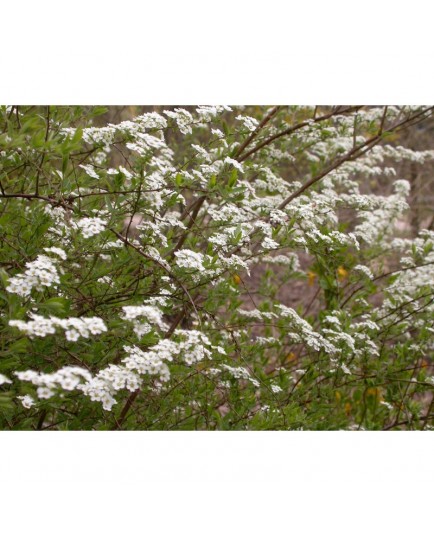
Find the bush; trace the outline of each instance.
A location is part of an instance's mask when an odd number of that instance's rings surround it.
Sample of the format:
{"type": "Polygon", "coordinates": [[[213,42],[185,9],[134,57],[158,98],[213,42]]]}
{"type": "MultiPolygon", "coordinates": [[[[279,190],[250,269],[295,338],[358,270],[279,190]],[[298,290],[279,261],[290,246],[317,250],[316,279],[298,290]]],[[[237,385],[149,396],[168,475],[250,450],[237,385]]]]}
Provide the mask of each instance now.
{"type": "Polygon", "coordinates": [[[250,430],[431,428],[434,379],[431,365],[434,301],[434,233],[429,222],[414,233],[407,216],[411,184],[396,175],[405,161],[421,167],[434,159],[434,151],[418,151],[400,145],[406,134],[428,125],[433,109],[428,107],[296,106],[254,107],[207,106],[153,110],[116,124],[107,123],[102,107],[0,107],[1,195],[0,234],[1,289],[0,420],[1,429],[140,430],[165,429],[250,430]]]}

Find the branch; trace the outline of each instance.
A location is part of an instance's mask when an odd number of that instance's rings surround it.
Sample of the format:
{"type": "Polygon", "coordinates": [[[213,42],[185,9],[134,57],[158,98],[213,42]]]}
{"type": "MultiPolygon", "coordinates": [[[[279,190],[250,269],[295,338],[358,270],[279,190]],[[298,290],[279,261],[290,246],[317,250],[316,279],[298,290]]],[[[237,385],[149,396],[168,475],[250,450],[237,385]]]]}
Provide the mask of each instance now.
{"type": "Polygon", "coordinates": [[[238,156],[240,156],[246,147],[252,142],[254,138],[256,138],[260,131],[271,119],[279,110],[280,106],[275,106],[263,119],[258,126],[237,150],[234,156],[234,159],[238,159],[238,156]]]}
{"type": "Polygon", "coordinates": [[[341,115],[349,113],[360,110],[363,106],[353,106],[344,109],[338,112],[334,111],[327,114],[314,119],[310,119],[296,125],[276,134],[265,140],[261,143],[240,157],[236,158],[239,162],[243,162],[247,158],[261,149],[266,146],[272,143],[281,137],[289,135],[296,131],[309,125],[321,122],[331,118],[337,115],[341,115]]]}

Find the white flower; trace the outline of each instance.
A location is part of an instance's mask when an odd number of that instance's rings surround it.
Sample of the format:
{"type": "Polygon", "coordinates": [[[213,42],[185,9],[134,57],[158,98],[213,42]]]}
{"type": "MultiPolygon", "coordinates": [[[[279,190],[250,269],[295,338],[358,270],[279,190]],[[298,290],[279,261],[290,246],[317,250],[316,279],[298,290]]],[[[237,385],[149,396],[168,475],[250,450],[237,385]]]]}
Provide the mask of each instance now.
{"type": "Polygon", "coordinates": [[[371,271],[367,266],[361,265],[357,265],[352,269],[361,272],[367,277],[370,279],[373,279],[373,275],[371,271]]]}
{"type": "Polygon", "coordinates": [[[410,183],[406,180],[396,180],[394,184],[394,188],[396,193],[403,197],[407,197],[410,193],[411,187],[410,183]]]}
{"type": "Polygon", "coordinates": [[[242,173],[244,172],[243,167],[238,161],[233,159],[229,157],[225,157],[224,162],[230,164],[236,168],[236,169],[242,173]]]}
{"type": "Polygon", "coordinates": [[[211,162],[211,157],[209,153],[202,147],[198,145],[192,144],[192,147],[196,150],[199,155],[203,157],[203,159],[207,162],[211,162]]]}
{"type": "Polygon", "coordinates": [[[185,249],[175,252],[175,256],[177,257],[176,263],[179,267],[195,269],[201,271],[205,271],[203,264],[204,257],[201,253],[197,253],[191,250],[185,249]]]}
{"type": "MultiPolygon", "coordinates": [[[[31,370],[14,373],[22,381],[28,381],[37,387],[37,397],[43,399],[48,399],[55,395],[57,390],[62,389],[69,391],[79,387],[82,384],[83,380],[90,381],[92,377],[90,373],[85,369],[79,367],[69,366],[61,368],[57,372],[50,374],[38,373],[31,370]]],[[[28,399],[24,397],[27,403],[28,399]]]]}
{"type": "Polygon", "coordinates": [[[108,276],[103,276],[99,278],[98,277],[97,282],[101,284],[105,284],[111,286],[113,285],[113,283],[112,279],[108,276]]]}
{"type": "Polygon", "coordinates": [[[66,260],[67,258],[65,251],[60,248],[55,247],[52,247],[48,248],[44,248],[44,251],[49,252],[55,253],[57,255],[63,260],[66,260]]]}
{"type": "Polygon", "coordinates": [[[178,346],[178,351],[183,357],[184,361],[188,364],[192,364],[200,361],[206,358],[211,358],[211,351],[207,348],[211,346],[211,343],[208,337],[199,331],[195,330],[175,330],[175,334],[181,338],[181,341],[178,346]]]}
{"type": "MultiPolygon", "coordinates": [[[[116,129],[112,124],[107,126],[98,128],[99,127],[89,127],[83,129],[83,139],[86,143],[93,144],[102,144],[108,147],[113,141],[116,133],[116,129]]],[[[64,129],[68,134],[73,135],[76,129],[64,129]]]]}
{"type": "Polygon", "coordinates": [[[66,339],[69,341],[74,342],[78,340],[80,336],[79,332],[73,329],[69,330],[68,329],[65,333],[66,339]]]}
{"type": "Polygon", "coordinates": [[[132,322],[134,331],[139,338],[151,331],[151,324],[156,325],[161,331],[166,331],[169,327],[163,319],[163,312],[157,307],[150,305],[144,305],[140,306],[126,306],[122,307],[124,314],[124,319],[128,321],[132,322]],[[147,322],[140,322],[135,320],[140,317],[144,317],[147,322]]]}
{"type": "Polygon", "coordinates": [[[89,165],[83,165],[83,164],[78,167],[80,167],[85,170],[85,171],[89,176],[93,178],[98,179],[100,178],[96,172],[93,166],[89,165]]]}
{"type": "Polygon", "coordinates": [[[268,237],[265,237],[262,242],[261,245],[264,249],[275,249],[279,247],[279,243],[268,237]]]}
{"type": "Polygon", "coordinates": [[[341,368],[345,374],[351,374],[351,372],[349,368],[343,363],[341,364],[341,368]]]}
{"type": "Polygon", "coordinates": [[[55,394],[55,392],[51,389],[47,387],[38,387],[37,390],[37,394],[38,398],[43,399],[48,399],[54,396],[55,394]]]}
{"type": "Polygon", "coordinates": [[[305,344],[317,351],[323,349],[328,353],[333,354],[337,352],[337,348],[320,334],[314,331],[310,324],[299,316],[294,309],[285,306],[281,304],[276,305],[276,307],[280,312],[280,316],[284,318],[288,318],[291,326],[294,330],[294,333],[289,334],[296,342],[305,342],[305,344]]]}
{"type": "Polygon", "coordinates": [[[57,286],[60,282],[59,276],[53,259],[51,259],[45,255],[38,255],[35,261],[29,262],[26,263],[27,270],[23,274],[19,274],[9,279],[9,284],[6,289],[8,292],[17,294],[24,297],[29,296],[33,288],[40,290],[45,287],[57,286]]]}
{"type": "Polygon", "coordinates": [[[192,132],[191,124],[193,124],[194,120],[191,114],[187,110],[178,108],[173,111],[164,111],[163,113],[169,117],[175,119],[176,122],[180,130],[183,134],[188,134],[192,132]]]}
{"type": "Polygon", "coordinates": [[[90,334],[98,335],[108,330],[102,319],[98,317],[80,318],[71,317],[73,318],[62,319],[52,316],[48,319],[30,312],[31,321],[26,322],[19,320],[10,320],[9,325],[17,328],[31,338],[36,336],[43,337],[47,335],[56,333],[56,328],[59,327],[64,330],[67,340],[72,341],[76,341],[80,336],[88,338],[90,334]]]}
{"type": "Polygon", "coordinates": [[[221,139],[225,137],[224,133],[219,129],[211,129],[211,133],[221,139]]]}
{"type": "Polygon", "coordinates": [[[9,325],[17,328],[31,338],[35,336],[44,337],[49,334],[54,334],[56,330],[51,319],[46,319],[42,316],[31,314],[33,320],[27,322],[20,320],[10,320],[9,325]]]}
{"type": "MultiPolygon", "coordinates": [[[[171,361],[177,357],[182,357],[185,362],[189,364],[211,357],[210,348],[211,344],[207,336],[196,330],[176,330],[175,335],[181,342],[175,342],[164,338],[146,352],[135,346],[125,346],[124,350],[129,354],[122,361],[122,365],[116,365],[112,364],[101,370],[96,376],[92,376],[87,370],[76,367],[65,367],[51,374],[41,374],[30,370],[15,373],[21,381],[28,381],[37,386],[37,396],[43,399],[50,398],[62,389],[69,391],[77,389],[94,401],[102,402],[104,410],[110,411],[113,405],[117,403],[114,397],[117,391],[124,389],[134,392],[141,387],[142,383],[141,375],[157,375],[161,383],[170,380],[170,372],[166,362],[171,361]]],[[[135,312],[129,310],[130,316],[134,316],[135,312]]]]}
{"type": "Polygon", "coordinates": [[[23,371],[15,372],[15,375],[22,381],[29,381],[33,382],[38,376],[37,372],[30,370],[26,370],[28,371],[23,371]]]}
{"type": "Polygon", "coordinates": [[[165,128],[167,125],[167,121],[164,117],[159,114],[155,112],[149,112],[137,117],[133,120],[138,123],[140,127],[149,129],[160,128],[165,128]]]}
{"type": "Polygon", "coordinates": [[[201,115],[205,121],[210,121],[217,115],[222,113],[226,110],[227,111],[232,111],[230,107],[225,105],[210,106],[206,105],[202,105],[197,108],[196,111],[200,117],[201,115]]]}
{"type": "Polygon", "coordinates": [[[11,380],[2,374],[0,374],[0,385],[7,384],[5,383],[11,384],[12,382],[11,380]]]}
{"type": "Polygon", "coordinates": [[[229,372],[232,377],[236,379],[242,379],[250,381],[255,387],[259,387],[259,383],[257,379],[252,378],[248,370],[244,367],[233,367],[226,364],[221,365],[225,370],[229,372]]]}
{"type": "Polygon", "coordinates": [[[242,116],[240,115],[236,117],[236,121],[237,120],[241,121],[248,130],[252,131],[256,130],[257,127],[259,123],[256,119],[248,116],[242,116]]]}
{"type": "Polygon", "coordinates": [[[25,407],[26,409],[30,409],[35,403],[34,399],[30,396],[29,395],[25,395],[23,396],[18,396],[17,398],[22,401],[21,402],[24,408],[25,407]]]}
{"type": "Polygon", "coordinates": [[[93,218],[83,218],[77,221],[77,225],[81,230],[84,238],[88,238],[96,235],[102,232],[106,227],[106,222],[97,216],[93,218]]]}

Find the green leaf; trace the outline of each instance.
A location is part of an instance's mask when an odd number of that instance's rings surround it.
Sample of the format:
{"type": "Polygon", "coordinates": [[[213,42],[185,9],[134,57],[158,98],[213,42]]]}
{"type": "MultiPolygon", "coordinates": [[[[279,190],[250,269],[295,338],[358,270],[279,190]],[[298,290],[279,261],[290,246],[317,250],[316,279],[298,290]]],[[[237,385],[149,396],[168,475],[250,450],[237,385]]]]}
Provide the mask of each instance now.
{"type": "Polygon", "coordinates": [[[238,176],[238,170],[234,168],[231,173],[228,182],[228,186],[231,188],[236,184],[238,176]]]}
{"type": "Polygon", "coordinates": [[[37,304],[38,309],[44,310],[57,315],[64,314],[69,311],[70,307],[70,302],[66,298],[60,297],[54,297],[47,300],[43,303],[37,304]]]}
{"type": "Polygon", "coordinates": [[[29,340],[26,338],[22,338],[17,340],[10,346],[9,345],[8,352],[14,353],[18,353],[18,354],[27,352],[29,347],[29,340]]]}
{"type": "Polygon", "coordinates": [[[72,141],[74,144],[78,142],[82,139],[83,131],[83,129],[81,128],[77,128],[72,138],[72,141]]]}

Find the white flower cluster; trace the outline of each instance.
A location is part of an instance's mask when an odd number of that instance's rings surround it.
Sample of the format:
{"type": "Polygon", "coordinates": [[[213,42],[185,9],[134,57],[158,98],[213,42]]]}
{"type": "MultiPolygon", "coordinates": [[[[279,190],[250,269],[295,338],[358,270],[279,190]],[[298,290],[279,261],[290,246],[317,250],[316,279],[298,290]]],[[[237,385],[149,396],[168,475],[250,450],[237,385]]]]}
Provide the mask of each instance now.
{"type": "Polygon", "coordinates": [[[44,206],[44,211],[53,221],[55,224],[48,229],[49,232],[54,234],[58,239],[63,240],[67,239],[69,237],[74,226],[70,220],[71,213],[61,207],[52,207],[48,204],[44,206]]]}
{"type": "Polygon", "coordinates": [[[19,399],[21,402],[24,408],[29,409],[36,404],[35,403],[34,398],[29,395],[25,395],[23,396],[18,396],[17,399],[19,399]]]}
{"type": "Polygon", "coordinates": [[[155,112],[149,112],[135,118],[135,121],[142,127],[148,129],[161,129],[167,127],[167,121],[164,117],[159,114],[155,112]]]}
{"type": "Polygon", "coordinates": [[[249,267],[250,261],[245,261],[237,255],[233,255],[230,257],[219,256],[218,260],[220,265],[221,265],[221,269],[218,269],[214,272],[217,274],[226,271],[227,268],[230,268],[234,270],[245,270],[250,277],[250,271],[249,267]]]}
{"type": "Polygon", "coordinates": [[[279,243],[269,237],[266,237],[262,240],[261,245],[263,249],[264,247],[264,250],[270,250],[274,249],[279,248],[279,243]]]}
{"type": "MultiPolygon", "coordinates": [[[[409,192],[410,186],[408,182],[404,180],[394,182],[395,194],[385,197],[370,195],[361,195],[356,191],[350,194],[340,194],[336,202],[350,206],[356,209],[361,222],[355,226],[354,233],[357,237],[369,244],[377,243],[387,245],[387,239],[393,234],[395,222],[399,219],[408,208],[406,198],[409,192]]],[[[333,192],[333,196],[338,195],[333,192]]]]}
{"type": "Polygon", "coordinates": [[[138,375],[128,370],[124,367],[115,365],[110,365],[98,373],[95,377],[91,377],[86,383],[78,386],[79,391],[80,390],[93,401],[101,402],[105,410],[110,411],[116,402],[113,396],[116,392],[122,389],[126,389],[133,392],[140,388],[142,382],[138,375]]]}
{"type": "Polygon", "coordinates": [[[294,332],[288,333],[288,336],[294,340],[294,342],[302,342],[313,349],[317,351],[323,350],[330,354],[334,354],[338,351],[333,344],[332,344],[320,334],[314,331],[310,324],[299,316],[294,309],[285,306],[281,304],[275,306],[280,312],[281,317],[290,319],[291,326],[294,330],[294,332]]]}
{"type": "Polygon", "coordinates": [[[157,224],[149,221],[143,221],[136,226],[138,231],[145,231],[140,235],[143,241],[154,245],[158,245],[161,247],[167,247],[168,244],[167,239],[163,231],[161,223],[157,224]]]}
{"type": "Polygon", "coordinates": [[[345,332],[341,331],[341,327],[336,325],[337,329],[323,328],[322,332],[327,335],[328,340],[333,341],[334,345],[339,345],[340,342],[344,344],[349,350],[355,351],[355,339],[349,334],[345,332]]]}
{"type": "Polygon", "coordinates": [[[223,363],[222,368],[225,370],[234,378],[237,379],[242,379],[250,381],[255,387],[259,387],[260,385],[259,381],[254,378],[252,378],[249,371],[244,367],[233,367],[229,365],[223,363]]]}
{"type": "Polygon", "coordinates": [[[115,241],[106,242],[102,247],[104,249],[109,249],[116,248],[118,249],[124,247],[124,243],[120,240],[119,239],[115,241]]]}
{"type": "Polygon", "coordinates": [[[107,148],[113,143],[116,132],[116,128],[112,125],[107,126],[98,128],[99,127],[90,127],[83,129],[83,139],[86,143],[99,145],[100,144],[104,145],[107,148]]]}
{"type": "MultiPolygon", "coordinates": [[[[145,352],[136,346],[124,346],[128,356],[122,360],[122,365],[110,365],[93,376],[89,371],[76,367],[65,367],[52,374],[40,374],[31,370],[15,373],[21,381],[29,381],[38,387],[37,392],[38,398],[49,398],[55,395],[60,389],[69,390],[77,389],[81,391],[93,401],[101,402],[104,409],[109,411],[116,402],[114,396],[118,390],[126,389],[132,392],[140,388],[143,382],[142,375],[152,375],[157,376],[161,382],[167,382],[170,378],[170,372],[166,363],[171,361],[175,358],[181,358],[186,364],[192,364],[206,358],[211,358],[211,344],[208,338],[200,332],[193,330],[175,330],[175,336],[179,339],[179,343],[164,338],[145,352]]],[[[130,309],[129,313],[131,317],[135,317],[135,312],[130,309]]]]}
{"type": "Polygon", "coordinates": [[[213,106],[207,105],[200,105],[196,110],[199,116],[203,118],[204,121],[210,121],[216,116],[226,111],[233,111],[230,107],[226,105],[217,105],[213,106]]]}
{"type": "Polygon", "coordinates": [[[191,125],[195,122],[194,121],[193,117],[187,110],[178,108],[173,111],[164,111],[164,114],[171,118],[175,120],[181,133],[186,134],[190,134],[192,131],[191,125]]]}
{"type": "Polygon", "coordinates": [[[128,370],[133,370],[141,374],[158,375],[161,381],[168,381],[170,378],[170,373],[165,361],[173,361],[174,357],[178,354],[178,348],[176,343],[166,339],[162,339],[155,345],[145,352],[135,346],[131,347],[125,345],[124,349],[130,355],[122,361],[128,370]]]}
{"type": "MultiPolygon", "coordinates": [[[[324,322],[332,326],[331,327],[322,329],[322,333],[326,336],[327,340],[335,347],[334,355],[351,356],[357,358],[368,355],[373,356],[379,356],[379,350],[376,341],[377,337],[376,333],[380,327],[367,315],[362,315],[357,323],[350,323],[351,319],[344,311],[335,311],[324,318],[324,322]]],[[[330,361],[333,365],[337,365],[347,374],[351,373],[346,364],[341,362],[331,356],[330,361]]]]}
{"type": "Polygon", "coordinates": [[[27,270],[22,274],[20,274],[9,279],[9,284],[6,289],[8,292],[17,294],[24,297],[29,296],[33,288],[41,290],[45,287],[57,286],[60,282],[58,273],[55,264],[56,261],[44,255],[38,255],[37,259],[34,261],[26,263],[27,270]]]}
{"type": "Polygon", "coordinates": [[[166,147],[164,140],[152,135],[144,133],[136,133],[135,142],[130,142],[126,144],[126,147],[131,150],[137,152],[141,156],[145,156],[154,152],[154,150],[163,149],[166,147]]]}
{"type": "Polygon", "coordinates": [[[111,277],[109,276],[103,276],[97,279],[97,281],[98,283],[106,285],[113,286],[113,281],[111,277]]]}
{"type": "Polygon", "coordinates": [[[369,279],[373,279],[374,276],[373,275],[371,271],[367,266],[363,265],[356,265],[353,269],[353,271],[357,271],[360,272],[369,279]]]}
{"type": "MultiPolygon", "coordinates": [[[[117,124],[109,124],[104,127],[90,127],[83,129],[83,139],[86,143],[100,145],[104,145],[104,149],[107,153],[110,149],[110,145],[114,142],[117,133],[124,134],[129,134],[135,136],[149,129],[161,129],[167,127],[167,120],[162,116],[155,112],[150,112],[139,116],[131,120],[127,120],[117,124]]],[[[73,136],[77,130],[73,128],[63,128],[62,133],[67,136],[73,136]]],[[[85,168],[90,166],[82,166],[90,175],[89,170],[85,168]]]]}
{"type": "Polygon", "coordinates": [[[296,271],[300,269],[299,256],[295,253],[291,252],[284,255],[275,255],[273,256],[269,255],[265,255],[261,258],[257,260],[266,263],[281,265],[285,265],[289,266],[291,270],[296,271]]]}
{"type": "Polygon", "coordinates": [[[212,159],[210,153],[207,151],[202,147],[196,144],[192,144],[193,149],[197,152],[197,156],[200,156],[203,161],[207,162],[211,162],[212,159]]]}
{"type": "Polygon", "coordinates": [[[100,179],[99,175],[96,172],[94,167],[90,165],[81,165],[78,167],[80,167],[91,177],[96,179],[100,179]]]}
{"type": "Polygon", "coordinates": [[[133,329],[137,336],[140,337],[151,331],[153,325],[157,326],[160,330],[165,331],[168,329],[168,325],[163,319],[163,312],[157,307],[150,305],[143,305],[139,306],[126,306],[122,307],[124,314],[124,319],[133,323],[133,329]],[[141,322],[136,319],[142,316],[147,322],[141,322]]]}
{"type": "MultiPolygon", "coordinates": [[[[211,235],[208,240],[222,251],[227,252],[235,245],[240,246],[248,244],[250,241],[250,234],[253,230],[253,226],[245,224],[242,224],[238,226],[234,226],[230,225],[221,232],[211,235]]],[[[212,215],[215,220],[222,221],[220,216],[213,213],[212,215]]],[[[223,208],[221,212],[225,212],[223,208]]]]}
{"type": "Polygon", "coordinates": [[[175,335],[179,337],[182,341],[178,343],[178,351],[179,353],[187,364],[192,364],[200,361],[206,358],[211,358],[211,351],[206,346],[210,347],[211,343],[208,337],[201,332],[196,330],[175,330],[175,335]]]}
{"type": "Polygon", "coordinates": [[[81,219],[76,222],[77,227],[80,229],[85,239],[96,235],[102,232],[106,227],[106,222],[99,217],[89,218],[86,217],[81,219]]]}
{"type": "Polygon", "coordinates": [[[59,327],[65,331],[67,341],[76,341],[80,337],[89,338],[90,335],[98,335],[108,330],[102,319],[97,317],[83,318],[71,318],[63,319],[52,316],[48,319],[34,313],[30,313],[32,320],[27,322],[20,320],[10,320],[9,325],[17,328],[31,338],[35,337],[44,337],[50,334],[56,333],[56,327],[59,327]]]}
{"type": "Polygon", "coordinates": [[[151,246],[147,246],[144,251],[145,254],[151,259],[152,259],[162,266],[169,272],[170,272],[171,268],[167,261],[162,257],[160,253],[155,247],[151,246]]]}
{"type": "Polygon", "coordinates": [[[176,263],[179,267],[197,270],[202,272],[206,270],[203,265],[204,258],[203,254],[195,252],[191,250],[187,249],[183,249],[174,253],[177,259],[176,258],[176,263]]]}
{"type": "Polygon", "coordinates": [[[62,260],[66,260],[67,259],[67,255],[65,251],[63,249],[56,247],[52,247],[48,248],[44,248],[44,252],[45,251],[49,253],[53,253],[59,256],[62,260]]]}
{"type": "Polygon", "coordinates": [[[248,116],[244,116],[240,115],[235,118],[240,121],[241,121],[246,128],[251,131],[257,130],[256,129],[259,123],[256,119],[248,116]]]}
{"type": "Polygon", "coordinates": [[[244,172],[244,169],[241,163],[240,163],[236,160],[233,159],[229,157],[226,157],[223,162],[231,165],[236,168],[236,169],[242,173],[244,172]]]}
{"type": "Polygon", "coordinates": [[[167,382],[170,378],[170,372],[166,362],[171,362],[176,357],[182,357],[187,364],[191,364],[206,357],[210,357],[211,353],[204,345],[210,346],[210,342],[206,336],[196,331],[178,330],[174,332],[182,341],[176,342],[166,339],[161,340],[147,351],[142,350],[136,346],[125,346],[124,349],[129,355],[122,360],[123,366],[112,365],[101,371],[93,378],[85,384],[79,388],[94,401],[102,401],[104,409],[110,410],[116,402],[114,398],[115,393],[124,388],[135,392],[142,384],[141,375],[151,375],[158,376],[161,382],[167,382]]]}
{"type": "Polygon", "coordinates": [[[246,318],[250,319],[259,320],[277,318],[278,316],[277,314],[268,312],[264,312],[257,309],[247,310],[242,309],[238,309],[238,314],[246,318]]]}
{"type": "MultiPolygon", "coordinates": [[[[427,242],[427,254],[421,255],[418,261],[419,266],[415,264],[416,259],[411,257],[401,257],[401,264],[406,268],[397,274],[396,278],[389,286],[385,288],[385,296],[386,298],[380,311],[380,317],[386,315],[390,312],[398,319],[402,311],[397,310],[398,305],[404,306],[408,312],[414,311],[421,307],[421,301],[413,299],[418,295],[431,294],[434,277],[434,242],[427,242]]],[[[429,304],[426,304],[423,308],[427,313],[434,310],[434,305],[431,300],[429,304]]],[[[413,249],[417,249],[418,238],[412,244],[413,249]]]]}
{"type": "MultiPolygon", "coordinates": [[[[48,399],[55,395],[60,390],[72,391],[77,388],[82,382],[91,380],[92,376],[89,371],[80,367],[74,367],[68,366],[60,369],[54,373],[49,374],[41,373],[31,370],[23,371],[15,373],[19,380],[30,382],[37,387],[37,396],[41,399],[48,399]]],[[[26,408],[32,405],[28,398],[23,397],[22,401],[26,408]]]]}

